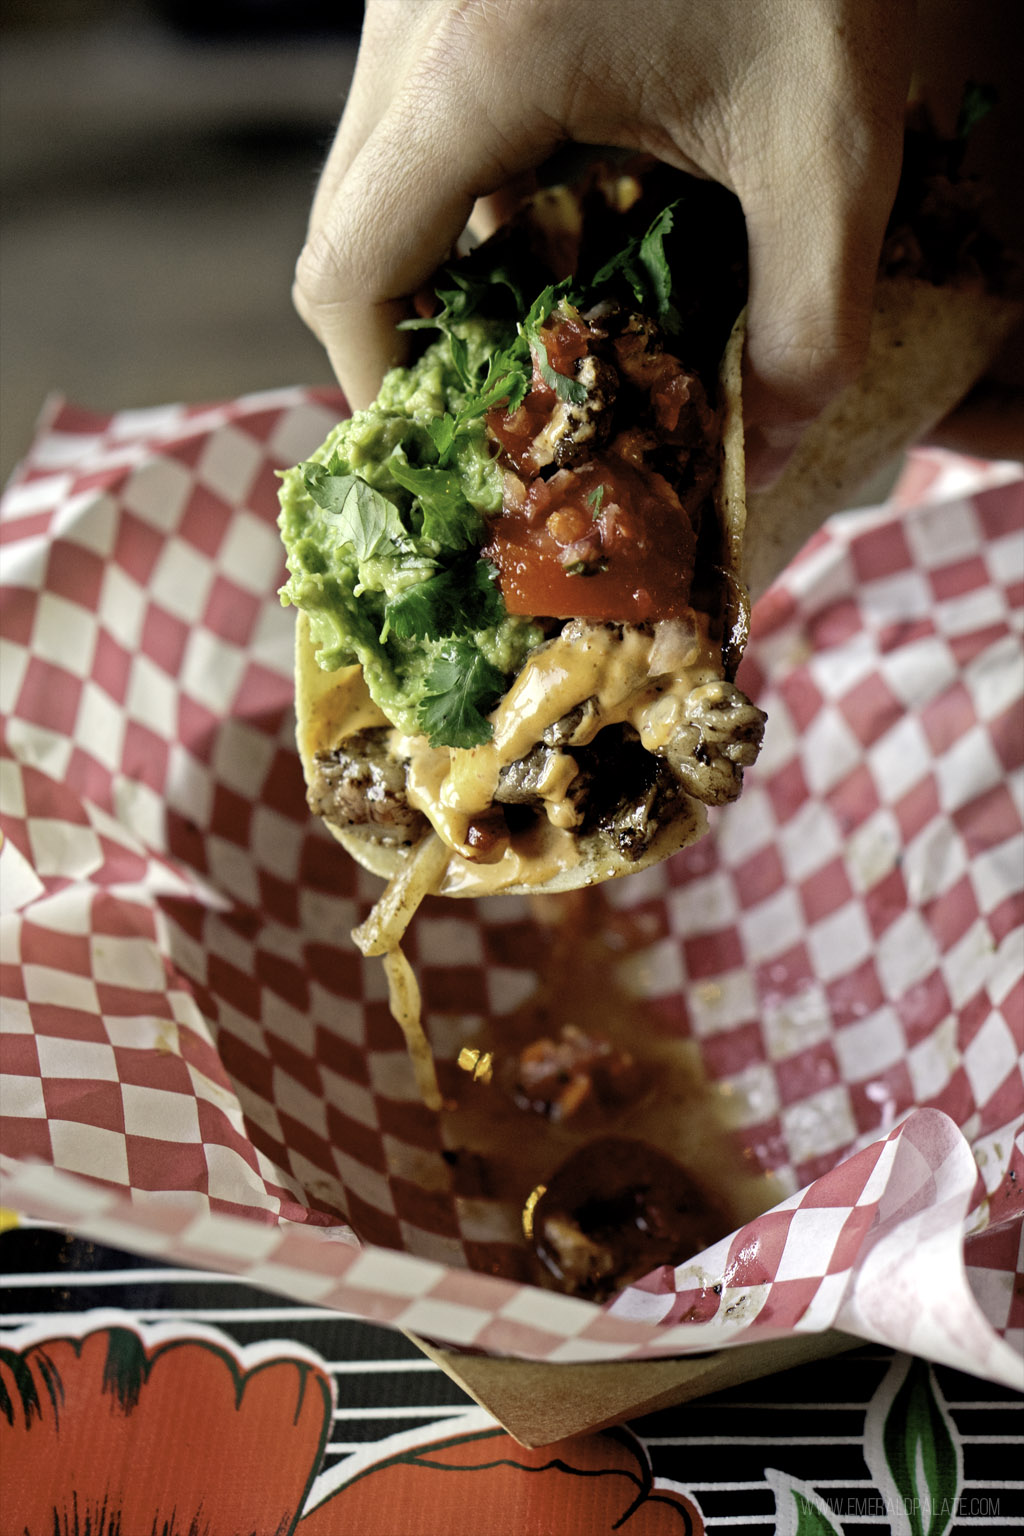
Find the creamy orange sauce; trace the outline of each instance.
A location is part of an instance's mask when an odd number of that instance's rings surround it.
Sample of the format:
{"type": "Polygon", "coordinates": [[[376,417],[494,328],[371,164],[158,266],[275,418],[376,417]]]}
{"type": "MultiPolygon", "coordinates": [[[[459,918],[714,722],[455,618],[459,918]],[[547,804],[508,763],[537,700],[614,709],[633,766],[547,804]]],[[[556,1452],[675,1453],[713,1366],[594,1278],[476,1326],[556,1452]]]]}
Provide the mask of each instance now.
{"type": "MultiPolygon", "coordinates": [[[[574,831],[578,817],[569,796],[577,764],[569,751],[552,754],[546,779],[539,787],[543,811],[527,829],[517,831],[499,859],[481,863],[467,840],[471,820],[491,806],[502,769],[528,754],[548,727],[588,700],[592,710],[585,727],[572,740],[578,746],[592,740],[606,726],[628,723],[648,750],[658,753],[676,738],[685,724],[686,699],[699,687],[722,677],[721,649],[709,639],[707,619],[695,613],[667,645],[665,631],[591,626],[559,636],[534,650],[491,716],[493,740],[473,749],[432,748],[425,737],[394,734],[394,751],[408,760],[407,793],[410,804],[422,812],[452,853],[438,890],[445,895],[474,896],[514,889],[537,889],[580,863],[581,853],[574,831]]],[[[316,665],[310,646],[300,644],[297,686],[305,707],[299,719],[298,744],[305,761],[367,727],[389,724],[369,695],[358,666],[327,674],[316,665]]],[[[594,881],[623,871],[609,862],[608,870],[592,868],[594,881]]]]}
{"type": "Polygon", "coordinates": [[[604,726],[626,722],[633,726],[647,750],[662,750],[680,730],[687,697],[699,686],[722,676],[720,653],[708,638],[706,622],[696,615],[692,643],[661,669],[657,637],[638,629],[586,629],[582,636],[558,637],[533,653],[491,716],[495,734],[490,742],[469,750],[432,749],[423,738],[402,737],[396,745],[409,759],[407,789],[410,803],[422,811],[454,854],[440,890],[445,894],[481,894],[521,886],[540,887],[555,872],[578,863],[579,851],[572,833],[577,817],[567,795],[577,768],[570,752],[556,754],[540,791],[548,821],[516,835],[502,858],[489,865],[475,861],[466,839],[471,818],[491,807],[502,769],[528,754],[548,727],[588,700],[596,706],[586,730],[574,744],[592,740],[604,726]]]}

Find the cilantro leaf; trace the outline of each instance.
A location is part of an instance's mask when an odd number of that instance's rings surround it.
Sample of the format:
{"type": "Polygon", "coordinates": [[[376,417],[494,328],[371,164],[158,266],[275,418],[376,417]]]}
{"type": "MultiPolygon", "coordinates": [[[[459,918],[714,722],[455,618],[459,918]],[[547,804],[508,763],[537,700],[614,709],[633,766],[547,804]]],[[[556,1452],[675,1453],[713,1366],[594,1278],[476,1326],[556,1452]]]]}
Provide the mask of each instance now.
{"type": "Polygon", "coordinates": [[[569,295],[572,281],[567,279],[555,285],[551,285],[544,289],[531,306],[520,327],[520,333],[526,339],[532,356],[536,357],[539,371],[544,381],[556,394],[560,400],[580,405],[586,402],[587,393],[584,385],[567,375],[560,373],[552,367],[541,332],[542,327],[562,298],[569,295]]]}
{"type": "Polygon", "coordinates": [[[673,229],[676,204],[670,204],[656,217],[642,238],[639,249],[640,260],[647,274],[650,288],[654,296],[659,319],[673,330],[672,318],[675,313],[671,305],[672,287],[672,273],[665,253],[664,238],[673,229]]]}
{"type": "Polygon", "coordinates": [[[457,375],[464,388],[468,390],[473,388],[475,381],[475,376],[470,368],[468,346],[464,338],[453,332],[449,335],[449,346],[453,364],[457,375]]]}
{"type": "Polygon", "coordinates": [[[466,585],[464,594],[467,616],[467,626],[475,630],[496,627],[506,615],[504,600],[500,592],[498,568],[485,559],[477,559],[474,564],[470,579],[466,585]]]}
{"type": "Polygon", "coordinates": [[[671,332],[679,329],[679,316],[671,302],[672,284],[671,270],[664,248],[664,239],[673,227],[675,212],[680,203],[676,202],[669,205],[658,214],[641,238],[631,240],[625,248],[607,261],[591,279],[590,288],[597,289],[608,283],[616,276],[622,276],[630,286],[638,303],[645,309],[653,309],[659,320],[671,332]]]}
{"type": "Polygon", "coordinates": [[[354,473],[335,473],[332,467],[305,461],[301,466],[304,484],[312,500],[335,520],[338,542],[351,544],[358,561],[362,562],[385,553],[390,544],[394,554],[407,552],[412,547],[397,506],[354,473]]]}
{"type": "Polygon", "coordinates": [[[521,331],[529,338],[533,337],[548,318],[561,299],[569,294],[571,287],[571,279],[565,279],[557,284],[546,286],[533,302],[521,323],[521,331]]]}
{"type": "Polygon", "coordinates": [[[607,260],[593,275],[588,286],[593,290],[598,290],[607,284],[615,277],[621,275],[631,284],[638,299],[642,298],[643,284],[643,276],[636,264],[636,257],[639,247],[639,241],[633,239],[621,250],[607,260]]]}
{"type": "Polygon", "coordinates": [[[436,296],[443,306],[437,315],[413,318],[399,322],[399,329],[411,330],[435,328],[450,335],[455,324],[493,308],[494,290],[497,285],[509,288],[516,311],[521,311],[526,305],[519,286],[504,265],[477,274],[466,270],[467,261],[463,261],[461,270],[448,268],[444,275],[455,285],[450,288],[436,288],[436,296]]]}
{"type": "Polygon", "coordinates": [[[459,450],[470,435],[467,429],[473,417],[462,411],[457,416],[447,411],[442,416],[429,419],[424,425],[437,453],[438,463],[444,469],[451,468],[456,461],[459,450]]]}
{"type": "Polygon", "coordinates": [[[537,355],[540,373],[544,381],[555,393],[559,400],[583,406],[587,399],[586,386],[581,382],[557,371],[551,366],[543,340],[538,336],[534,344],[537,355]]]}
{"type": "Polygon", "coordinates": [[[525,305],[525,298],[519,285],[506,266],[503,265],[489,270],[484,286],[493,294],[494,285],[501,285],[508,289],[511,295],[516,313],[521,311],[525,305]]]}
{"type": "Polygon", "coordinates": [[[437,451],[439,463],[445,465],[453,449],[457,432],[456,418],[448,411],[441,416],[427,420],[426,429],[437,451]]]}
{"type": "Polygon", "coordinates": [[[386,628],[400,638],[444,639],[458,635],[464,636],[497,626],[505,615],[505,607],[497,583],[497,570],[485,560],[474,560],[470,566],[466,561],[405,588],[388,601],[385,611],[386,628]]]}
{"type": "Polygon", "coordinates": [[[446,274],[453,284],[452,288],[436,290],[436,296],[443,308],[435,315],[405,319],[399,323],[398,329],[409,330],[435,328],[450,335],[453,324],[470,317],[478,311],[482,294],[487,285],[479,279],[475,279],[457,271],[449,269],[446,274]]]}
{"type": "Polygon", "coordinates": [[[438,639],[449,637],[461,626],[460,595],[452,571],[441,571],[428,579],[405,588],[388,601],[385,611],[386,630],[399,638],[438,639]]]}
{"type": "Polygon", "coordinates": [[[433,746],[468,748],[480,745],[491,739],[493,728],[485,716],[504,692],[504,679],[500,671],[488,662],[469,641],[454,641],[445,647],[431,669],[426,681],[428,692],[419,706],[419,725],[433,746]]]}
{"type": "Polygon", "coordinates": [[[487,373],[482,383],[478,382],[474,391],[460,409],[456,420],[459,427],[474,418],[482,415],[500,403],[506,402],[506,409],[511,412],[521,404],[528,390],[532,372],[532,364],[528,344],[524,336],[518,335],[510,346],[496,350],[489,358],[487,373]]]}
{"type": "Polygon", "coordinates": [[[458,551],[481,542],[484,532],[484,524],[479,512],[468,502],[456,472],[440,465],[412,466],[401,449],[396,449],[389,462],[389,468],[395,480],[418,498],[423,514],[422,537],[446,549],[458,551]]]}
{"type": "MultiPolygon", "coordinates": [[[[510,413],[519,407],[529,390],[533,371],[533,353],[537,356],[541,374],[561,399],[583,404],[586,390],[576,381],[555,371],[550,365],[540,331],[559,298],[570,291],[571,282],[567,279],[556,285],[549,285],[536,298],[508,344],[494,348],[489,357],[483,379],[470,376],[465,348],[450,330],[450,315],[460,318],[473,311],[457,309],[450,291],[440,294],[447,306],[435,322],[449,333],[454,363],[467,394],[450,428],[431,434],[443,462],[450,457],[455,436],[471,421],[500,404],[510,413]]],[[[482,291],[497,282],[510,287],[520,309],[524,305],[519,291],[503,269],[499,269],[490,283],[476,282],[475,287],[482,291]]],[[[460,277],[462,297],[469,303],[470,282],[460,277]]]]}

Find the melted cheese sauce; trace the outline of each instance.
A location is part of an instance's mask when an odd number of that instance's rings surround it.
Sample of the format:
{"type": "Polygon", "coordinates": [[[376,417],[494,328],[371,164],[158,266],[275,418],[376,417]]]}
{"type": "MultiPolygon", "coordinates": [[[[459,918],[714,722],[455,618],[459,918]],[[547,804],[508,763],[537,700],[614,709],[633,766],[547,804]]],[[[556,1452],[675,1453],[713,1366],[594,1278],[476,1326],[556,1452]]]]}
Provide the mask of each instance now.
{"type": "MultiPolygon", "coordinates": [[[[723,676],[720,649],[709,640],[705,616],[693,614],[691,625],[655,625],[652,630],[571,622],[561,634],[537,648],[491,716],[494,732],[491,742],[472,749],[432,748],[424,737],[395,736],[395,751],[408,759],[407,792],[410,803],[425,815],[453,854],[439,888],[445,895],[481,895],[519,886],[537,888],[580,863],[576,812],[569,795],[577,769],[571,753],[552,751],[537,790],[546,812],[516,834],[497,860],[483,863],[467,841],[470,822],[491,807],[502,770],[527,755],[540,741],[544,731],[583,704],[589,708],[571,743],[584,746],[608,725],[627,723],[636,730],[645,748],[662,752],[684,728],[686,699],[696,689],[723,676]]],[[[300,746],[307,756],[366,726],[387,723],[367,694],[358,667],[330,677],[311,664],[316,674],[305,682],[313,704],[300,746]]],[[[610,861],[607,869],[593,868],[594,880],[620,872],[610,861]]]]}
{"type": "Polygon", "coordinates": [[[332,750],[344,739],[362,730],[391,724],[368,693],[361,666],[355,665],[327,673],[318,665],[310,638],[308,617],[300,612],[298,620],[299,637],[296,647],[296,697],[301,705],[298,711],[296,740],[303,763],[310,763],[318,752],[332,750]]]}
{"type": "Polygon", "coordinates": [[[685,719],[685,701],[694,689],[722,676],[720,654],[708,639],[706,621],[695,615],[697,629],[688,640],[677,637],[668,657],[664,629],[648,633],[636,627],[574,626],[533,653],[492,715],[493,741],[470,750],[432,749],[420,738],[403,738],[401,748],[410,758],[408,787],[409,801],[425,814],[445,842],[471,867],[450,866],[442,889],[449,894],[498,890],[512,884],[538,885],[580,858],[573,833],[578,818],[568,795],[577,767],[570,753],[552,753],[545,775],[537,785],[547,816],[528,832],[517,834],[504,856],[492,865],[478,862],[466,840],[470,821],[492,805],[502,769],[526,756],[541,739],[543,731],[588,701],[591,713],[572,739],[575,746],[591,741],[605,726],[627,722],[637,731],[644,746],[652,752],[663,750],[677,735],[685,719]]]}

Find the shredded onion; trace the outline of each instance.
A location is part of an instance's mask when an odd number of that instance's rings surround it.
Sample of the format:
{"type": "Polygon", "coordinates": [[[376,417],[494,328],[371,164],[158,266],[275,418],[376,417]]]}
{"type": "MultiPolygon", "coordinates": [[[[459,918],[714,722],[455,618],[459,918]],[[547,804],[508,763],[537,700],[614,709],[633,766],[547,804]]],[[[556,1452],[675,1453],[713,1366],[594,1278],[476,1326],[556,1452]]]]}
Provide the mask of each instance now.
{"type": "Polygon", "coordinates": [[[402,1030],[421,1098],[426,1107],[436,1111],[441,1109],[443,1102],[437,1079],[432,1049],[422,1027],[420,989],[412,968],[403,952],[397,948],[383,955],[383,963],[388,982],[390,1011],[402,1030]]]}
{"type": "Polygon", "coordinates": [[[519,511],[526,505],[526,486],[522,479],[511,470],[507,468],[503,469],[502,486],[503,507],[519,511]]]}
{"type": "Polygon", "coordinates": [[[397,949],[411,920],[424,897],[438,889],[451,852],[438,835],[432,830],[415,848],[409,861],[391,880],[364,923],[352,931],[352,938],[363,954],[368,957],[386,954],[397,949]]]}
{"type": "Polygon", "coordinates": [[[366,957],[381,956],[388,983],[390,1012],[403,1032],[421,1098],[427,1107],[435,1111],[443,1107],[431,1047],[422,1027],[420,990],[413,970],[399,946],[408,926],[424,897],[438,889],[451,853],[437,834],[431,831],[416,847],[409,861],[390,882],[364,923],[353,931],[352,939],[366,957]]]}
{"type": "Polygon", "coordinates": [[[654,637],[649,656],[649,670],[652,677],[680,671],[691,663],[697,642],[696,631],[692,621],[684,619],[659,620],[654,627],[654,637]]]}

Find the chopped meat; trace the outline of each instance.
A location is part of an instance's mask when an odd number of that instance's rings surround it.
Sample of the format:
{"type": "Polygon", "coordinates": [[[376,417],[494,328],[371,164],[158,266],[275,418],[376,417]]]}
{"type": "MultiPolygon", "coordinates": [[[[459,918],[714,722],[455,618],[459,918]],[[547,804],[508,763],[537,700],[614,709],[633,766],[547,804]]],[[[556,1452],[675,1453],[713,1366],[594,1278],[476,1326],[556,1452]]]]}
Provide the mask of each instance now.
{"type": "Polygon", "coordinates": [[[611,432],[612,410],[618,391],[618,375],[612,365],[591,353],[579,360],[575,377],[587,390],[586,399],[580,404],[558,400],[548,421],[534,439],[530,452],[531,463],[539,469],[552,462],[562,468],[578,463],[606,442],[611,432]]]}
{"type": "Polygon", "coordinates": [[[596,698],[592,696],[575,707],[543,731],[542,736],[544,743],[551,747],[560,747],[580,745],[592,739],[600,718],[599,704],[596,698]]]}
{"type": "Polygon", "coordinates": [[[500,773],[499,780],[494,799],[505,804],[537,804],[542,796],[542,785],[554,762],[561,754],[554,749],[538,744],[525,756],[503,767],[500,773]]]}
{"type": "Polygon", "coordinates": [[[602,818],[600,824],[603,830],[613,835],[619,851],[623,857],[635,862],[646,854],[659,830],[672,819],[683,797],[681,785],[664,764],[663,769],[641,793],[622,803],[611,813],[602,818]]]}
{"type": "Polygon", "coordinates": [[[329,823],[345,830],[354,830],[387,844],[408,845],[418,842],[428,827],[426,818],[409,804],[405,794],[406,762],[389,752],[390,727],[366,729],[345,739],[337,748],[316,753],[307,797],[311,810],[329,823]]]}
{"type": "Polygon", "coordinates": [[[606,329],[621,382],[625,407],[620,417],[628,424],[611,440],[610,451],[637,465],[647,461],[662,469],[681,496],[685,492],[686,507],[694,510],[712,487],[717,470],[718,418],[699,375],[664,348],[664,341],[654,321],[640,314],[612,311],[601,323],[606,329]]]}
{"type": "Polygon", "coordinates": [[[685,713],[686,724],[679,733],[666,755],[674,771],[691,794],[710,805],[724,804],[737,798],[742,787],[742,769],[756,761],[763,733],[766,717],[736,686],[721,679],[693,690],[686,700],[685,713]]]}
{"type": "Polygon", "coordinates": [[[622,857],[634,861],[644,856],[660,829],[679,813],[684,796],[684,785],[667,761],[648,752],[628,727],[607,727],[596,739],[592,746],[581,750],[577,759],[591,772],[593,788],[586,805],[585,828],[595,827],[612,837],[622,857]]]}
{"type": "Polygon", "coordinates": [[[686,795],[714,806],[736,799],[742,786],[742,768],[755,761],[766,717],[734,685],[718,681],[695,688],[687,699],[684,724],[663,756],[649,752],[629,725],[608,725],[589,740],[595,706],[590,701],[564,716],[544,736],[567,740],[561,749],[542,741],[522,758],[502,769],[494,800],[507,805],[542,808],[546,785],[556,779],[556,770],[570,756],[576,767],[565,794],[584,833],[597,830],[611,836],[621,856],[636,862],[646,854],[661,828],[679,816],[686,795]],[[584,738],[581,746],[571,746],[574,736],[584,738]]]}
{"type": "MultiPolygon", "coordinates": [[[[662,756],[647,751],[632,728],[621,723],[595,731],[601,716],[595,699],[587,699],[546,729],[543,739],[523,757],[501,768],[492,808],[472,818],[467,831],[466,856],[484,864],[502,858],[511,831],[503,807],[545,815],[549,799],[568,808],[568,819],[559,823],[609,836],[622,857],[635,862],[645,856],[661,829],[682,814],[687,794],[710,805],[724,804],[740,794],[743,767],[755,761],[766,717],[732,684],[716,680],[693,690],[685,702],[684,723],[662,756]]],[[[334,749],[316,754],[308,797],[312,810],[333,825],[391,845],[406,846],[418,842],[427,829],[427,819],[406,800],[406,763],[388,751],[392,733],[384,727],[360,731],[334,749]]]]}
{"type": "Polygon", "coordinates": [[[555,1122],[565,1121],[588,1110],[603,1114],[623,1105],[640,1092],[644,1082],[643,1074],[630,1052],[616,1047],[602,1035],[590,1035],[572,1024],[565,1024],[556,1039],[545,1037],[534,1041],[521,1052],[516,1062],[512,1096],[518,1105],[555,1122]]]}
{"type": "Polygon", "coordinates": [[[502,768],[494,798],[498,802],[506,804],[539,805],[544,798],[546,789],[560,777],[559,771],[564,765],[572,769],[572,777],[565,796],[575,808],[581,808],[589,789],[588,776],[582,773],[578,762],[566,764],[566,754],[539,742],[527,755],[502,768]]]}
{"type": "Polygon", "coordinates": [[[757,759],[766,717],[735,685],[723,680],[714,680],[696,689],[689,695],[686,705],[687,718],[699,726],[704,741],[715,745],[733,762],[741,766],[749,766],[757,759]]]}
{"type": "Polygon", "coordinates": [[[648,752],[630,727],[611,725],[602,730],[589,745],[562,752],[541,742],[522,758],[502,769],[494,800],[509,805],[542,808],[546,784],[555,779],[557,769],[570,757],[576,767],[564,793],[584,833],[597,829],[611,834],[622,856],[634,861],[642,857],[663,825],[677,814],[684,795],[684,783],[667,761],[648,752]]]}
{"type": "Polygon", "coordinates": [[[661,352],[657,328],[650,318],[637,313],[626,314],[620,311],[617,317],[613,314],[611,320],[610,333],[614,334],[613,350],[622,376],[635,386],[649,390],[657,359],[661,352]]]}

